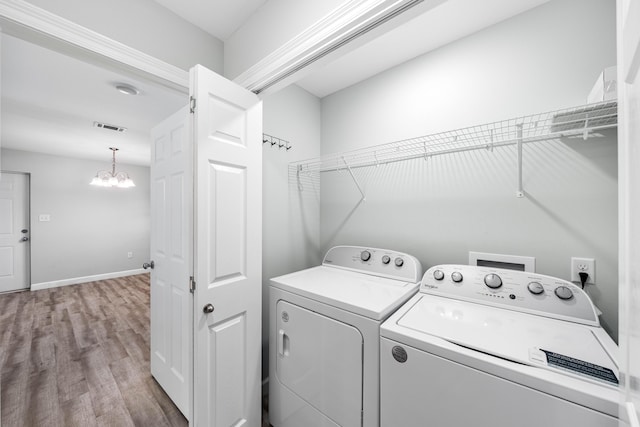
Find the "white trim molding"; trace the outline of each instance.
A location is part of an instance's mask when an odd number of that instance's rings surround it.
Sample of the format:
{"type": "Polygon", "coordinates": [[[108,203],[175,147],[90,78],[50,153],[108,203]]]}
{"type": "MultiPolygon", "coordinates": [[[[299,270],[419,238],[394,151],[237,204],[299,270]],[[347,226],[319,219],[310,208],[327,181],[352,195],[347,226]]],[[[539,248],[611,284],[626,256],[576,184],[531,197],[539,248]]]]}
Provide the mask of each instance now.
{"type": "Polygon", "coordinates": [[[22,0],[0,0],[0,25],[4,33],[16,36],[26,40],[35,41],[54,49],[65,52],[73,49],[77,55],[89,55],[103,63],[107,61],[148,77],[152,76],[155,81],[185,92],[189,85],[189,77],[188,72],[130,47],[47,11],[22,0]]]}
{"type": "Polygon", "coordinates": [[[146,273],[148,272],[143,269],[136,269],[132,270],[122,271],[117,272],[107,273],[90,276],[79,277],[46,282],[37,283],[31,285],[31,291],[34,291],[58,287],[85,283],[116,278],[124,277],[146,273]]]}
{"type": "Polygon", "coordinates": [[[375,29],[391,19],[424,2],[431,8],[444,0],[355,0],[345,2],[320,20],[261,60],[234,79],[234,82],[256,93],[260,93],[268,89],[272,90],[290,82],[294,74],[325,57],[359,37],[375,29]]]}

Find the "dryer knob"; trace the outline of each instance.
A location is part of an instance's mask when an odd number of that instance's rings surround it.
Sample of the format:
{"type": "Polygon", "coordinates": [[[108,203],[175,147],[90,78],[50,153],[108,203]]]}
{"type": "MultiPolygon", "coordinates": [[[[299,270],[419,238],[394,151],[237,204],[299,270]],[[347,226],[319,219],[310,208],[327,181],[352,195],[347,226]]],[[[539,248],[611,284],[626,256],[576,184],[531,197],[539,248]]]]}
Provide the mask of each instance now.
{"type": "Polygon", "coordinates": [[[390,257],[388,255],[384,255],[382,258],[382,263],[385,264],[385,265],[390,263],[390,257]]]}
{"type": "Polygon", "coordinates": [[[538,295],[543,293],[544,292],[544,288],[542,284],[538,282],[530,282],[527,287],[529,291],[533,294],[538,295]]]}
{"type": "Polygon", "coordinates": [[[492,273],[488,274],[484,277],[484,282],[489,288],[496,289],[501,287],[503,283],[501,278],[499,275],[492,273]]]}
{"type": "Polygon", "coordinates": [[[573,292],[566,286],[558,286],[554,291],[557,297],[563,300],[570,300],[573,296],[573,292]]]}
{"type": "Polygon", "coordinates": [[[460,272],[456,271],[451,274],[451,279],[455,282],[457,283],[462,282],[463,278],[463,276],[460,272]]]}
{"type": "Polygon", "coordinates": [[[362,261],[368,261],[371,257],[371,253],[367,250],[365,250],[361,252],[360,257],[362,261]]]}
{"type": "Polygon", "coordinates": [[[440,281],[444,279],[445,275],[443,271],[441,270],[435,270],[433,273],[433,275],[434,279],[440,281]]]}
{"type": "Polygon", "coordinates": [[[397,267],[402,267],[404,263],[404,260],[402,258],[398,257],[396,258],[395,258],[394,262],[397,267]]]}

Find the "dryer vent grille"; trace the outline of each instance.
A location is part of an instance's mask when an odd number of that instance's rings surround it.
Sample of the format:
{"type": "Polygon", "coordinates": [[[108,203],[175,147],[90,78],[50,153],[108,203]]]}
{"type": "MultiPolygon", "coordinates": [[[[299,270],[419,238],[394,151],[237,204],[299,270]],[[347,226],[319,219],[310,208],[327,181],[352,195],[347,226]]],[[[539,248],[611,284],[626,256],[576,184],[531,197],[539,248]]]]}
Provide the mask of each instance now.
{"type": "Polygon", "coordinates": [[[108,124],[98,122],[94,122],[94,127],[110,130],[122,133],[122,132],[126,132],[127,128],[108,124]]]}

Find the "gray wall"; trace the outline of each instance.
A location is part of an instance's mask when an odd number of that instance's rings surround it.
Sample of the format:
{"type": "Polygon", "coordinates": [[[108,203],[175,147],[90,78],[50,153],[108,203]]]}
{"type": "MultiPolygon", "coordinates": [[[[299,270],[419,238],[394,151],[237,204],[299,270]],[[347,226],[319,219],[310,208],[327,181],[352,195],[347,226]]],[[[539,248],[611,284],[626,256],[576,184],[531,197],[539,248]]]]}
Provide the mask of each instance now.
{"type": "Polygon", "coordinates": [[[263,132],[290,141],[293,147],[290,151],[263,143],[263,336],[263,375],[268,376],[268,354],[266,350],[268,343],[269,312],[268,295],[270,278],[316,265],[321,263],[319,214],[320,210],[319,191],[297,192],[297,184],[288,175],[288,162],[315,157],[320,154],[320,100],[297,86],[292,85],[264,99],[263,132]]]}
{"type": "MultiPolygon", "coordinates": [[[[596,258],[597,285],[589,290],[603,314],[602,321],[609,333],[617,340],[617,132],[609,130],[602,138],[553,140],[524,146],[524,186],[527,198],[516,198],[516,151],[510,147],[489,152],[462,153],[355,171],[367,194],[367,201],[356,207],[360,195],[347,174],[323,173],[321,181],[321,251],[335,244],[359,244],[367,246],[388,247],[417,255],[425,268],[440,263],[467,263],[469,250],[536,256],[537,272],[569,279],[571,255],[596,258]]],[[[555,0],[322,99],[322,153],[331,153],[582,104],[601,70],[615,63],[615,0],[555,0]]]]}
{"type": "Polygon", "coordinates": [[[32,4],[133,48],[185,70],[197,64],[201,64],[218,73],[223,74],[223,64],[224,46],[222,41],[210,35],[152,0],[111,0],[107,1],[97,0],[26,0],[32,4]]]}
{"type": "Polygon", "coordinates": [[[137,186],[129,189],[95,187],[88,185],[97,170],[111,168],[109,157],[102,162],[69,158],[2,148],[0,168],[6,171],[30,172],[31,202],[30,210],[31,226],[31,280],[32,284],[138,269],[148,260],[150,220],[149,203],[149,167],[118,164],[116,170],[128,172],[137,186]],[[39,222],[38,214],[51,214],[51,222],[39,222]],[[134,253],[133,259],[126,258],[129,251],[134,253]]]}

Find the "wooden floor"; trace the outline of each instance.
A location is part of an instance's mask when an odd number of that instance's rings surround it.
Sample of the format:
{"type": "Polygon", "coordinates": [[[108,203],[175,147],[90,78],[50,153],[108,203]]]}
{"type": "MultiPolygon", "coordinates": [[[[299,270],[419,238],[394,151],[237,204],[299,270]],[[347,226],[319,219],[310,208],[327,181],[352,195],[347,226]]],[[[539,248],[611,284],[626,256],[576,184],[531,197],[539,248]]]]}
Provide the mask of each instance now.
{"type": "Polygon", "coordinates": [[[187,421],[151,376],[149,364],[149,287],[148,274],[37,291],[0,295],[0,358],[1,376],[0,425],[4,427],[25,426],[187,426],[187,421]]]}

